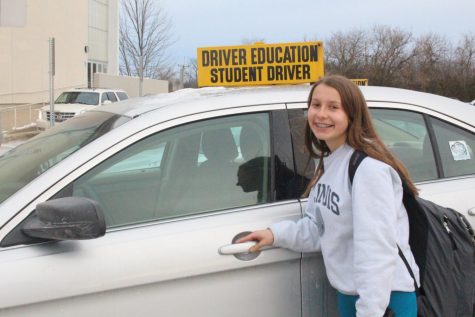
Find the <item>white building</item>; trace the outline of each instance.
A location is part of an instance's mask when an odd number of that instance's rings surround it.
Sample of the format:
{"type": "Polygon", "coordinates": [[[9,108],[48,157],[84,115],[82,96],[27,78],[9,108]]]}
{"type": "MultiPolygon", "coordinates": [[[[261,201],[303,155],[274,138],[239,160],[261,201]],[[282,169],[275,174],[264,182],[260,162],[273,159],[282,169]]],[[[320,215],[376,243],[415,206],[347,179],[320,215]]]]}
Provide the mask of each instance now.
{"type": "Polygon", "coordinates": [[[55,37],[55,58],[56,64],[54,82],[56,96],[63,90],[75,87],[86,87],[92,83],[93,73],[99,72],[117,76],[118,70],[118,29],[119,13],[118,0],[0,0],[0,105],[10,105],[30,103],[45,102],[49,100],[49,58],[49,38],[55,37]]]}

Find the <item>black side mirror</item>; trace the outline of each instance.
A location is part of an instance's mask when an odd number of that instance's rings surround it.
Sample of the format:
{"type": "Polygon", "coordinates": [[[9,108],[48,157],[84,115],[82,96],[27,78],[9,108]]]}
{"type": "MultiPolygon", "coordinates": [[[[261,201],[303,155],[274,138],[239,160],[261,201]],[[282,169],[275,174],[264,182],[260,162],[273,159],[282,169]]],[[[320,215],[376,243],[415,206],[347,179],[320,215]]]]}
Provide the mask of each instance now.
{"type": "Polygon", "coordinates": [[[93,239],[105,235],[106,226],[103,213],[99,205],[93,200],[81,197],[66,197],[48,201],[38,204],[32,217],[28,219],[22,226],[21,231],[26,235],[30,237],[36,238],[58,240],[70,240],[93,239]]]}

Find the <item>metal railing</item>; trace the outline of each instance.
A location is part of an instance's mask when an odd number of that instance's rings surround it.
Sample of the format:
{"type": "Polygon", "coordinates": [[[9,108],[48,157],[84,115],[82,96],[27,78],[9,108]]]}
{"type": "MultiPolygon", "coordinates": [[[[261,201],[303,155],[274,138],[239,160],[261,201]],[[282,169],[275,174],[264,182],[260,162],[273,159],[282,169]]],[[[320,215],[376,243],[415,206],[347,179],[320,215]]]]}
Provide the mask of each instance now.
{"type": "Polygon", "coordinates": [[[15,133],[18,134],[24,133],[27,134],[36,131],[36,121],[38,117],[40,108],[44,106],[44,103],[37,103],[35,104],[13,105],[0,105],[0,143],[8,136],[15,133]]]}

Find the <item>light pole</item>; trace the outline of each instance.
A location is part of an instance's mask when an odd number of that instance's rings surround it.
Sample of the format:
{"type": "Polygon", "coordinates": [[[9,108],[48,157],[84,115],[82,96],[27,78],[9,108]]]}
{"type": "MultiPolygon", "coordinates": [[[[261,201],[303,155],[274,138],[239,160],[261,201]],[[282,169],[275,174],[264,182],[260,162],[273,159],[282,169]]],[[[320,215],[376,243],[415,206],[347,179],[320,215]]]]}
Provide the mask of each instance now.
{"type": "Polygon", "coordinates": [[[143,67],[144,69],[143,62],[143,55],[140,55],[139,60],[139,96],[141,97],[143,94],[143,67]]]}
{"type": "Polygon", "coordinates": [[[54,125],[55,118],[54,109],[54,86],[55,64],[55,41],[54,37],[53,37],[49,39],[49,85],[50,107],[50,126],[53,127],[54,125]]]}
{"type": "Polygon", "coordinates": [[[183,89],[184,87],[184,76],[185,68],[189,67],[188,65],[182,64],[177,65],[180,67],[180,72],[179,79],[180,83],[179,85],[179,89],[183,89]]]}

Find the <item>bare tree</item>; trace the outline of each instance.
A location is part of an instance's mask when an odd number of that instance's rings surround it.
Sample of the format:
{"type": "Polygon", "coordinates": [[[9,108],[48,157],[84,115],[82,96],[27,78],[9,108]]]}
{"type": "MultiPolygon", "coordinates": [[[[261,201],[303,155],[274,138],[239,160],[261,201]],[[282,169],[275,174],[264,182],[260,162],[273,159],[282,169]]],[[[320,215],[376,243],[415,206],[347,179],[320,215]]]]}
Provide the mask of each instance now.
{"type": "Polygon", "coordinates": [[[361,30],[356,30],[345,34],[341,32],[334,33],[326,43],[325,47],[326,53],[326,66],[327,72],[342,74],[350,78],[360,78],[364,77],[365,61],[367,53],[368,41],[365,31],[361,30]]]}
{"type": "Polygon", "coordinates": [[[132,76],[146,77],[159,79],[163,79],[163,74],[167,72],[167,56],[166,51],[172,43],[171,34],[171,21],[163,10],[155,0],[122,0],[121,5],[119,48],[120,62],[119,70],[121,74],[132,76]]]}
{"type": "Polygon", "coordinates": [[[405,77],[409,86],[414,89],[422,91],[439,91],[443,90],[446,83],[447,75],[446,69],[447,63],[450,57],[450,43],[443,37],[433,33],[421,36],[415,40],[413,51],[413,58],[405,71],[405,77]]]}
{"type": "Polygon", "coordinates": [[[339,32],[333,34],[325,43],[325,72],[342,74],[350,78],[368,78],[370,85],[382,85],[419,90],[456,98],[465,101],[469,101],[475,99],[475,33],[464,34],[456,47],[445,38],[439,35],[430,33],[414,39],[409,32],[387,26],[376,26],[369,30],[356,30],[345,33],[339,32]]]}
{"type": "Polygon", "coordinates": [[[453,68],[456,70],[457,76],[454,80],[456,80],[458,84],[458,90],[455,95],[460,99],[468,101],[472,99],[475,93],[475,33],[469,33],[463,35],[463,36],[454,52],[454,59],[453,63],[455,67],[453,68]]]}
{"type": "Polygon", "coordinates": [[[197,75],[198,67],[197,60],[196,58],[192,58],[188,61],[184,77],[184,88],[196,88],[197,86],[197,75]]]}
{"type": "Polygon", "coordinates": [[[411,59],[412,55],[409,49],[409,45],[412,39],[412,34],[396,28],[392,28],[388,26],[374,26],[369,50],[370,52],[367,58],[367,69],[374,85],[398,85],[405,81],[401,75],[401,71],[411,59]]]}

